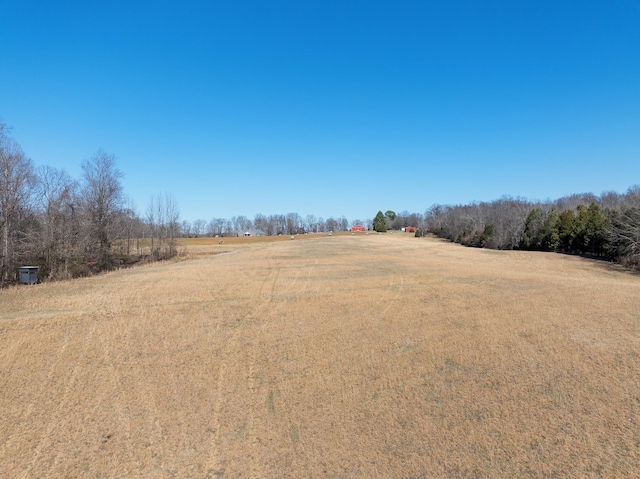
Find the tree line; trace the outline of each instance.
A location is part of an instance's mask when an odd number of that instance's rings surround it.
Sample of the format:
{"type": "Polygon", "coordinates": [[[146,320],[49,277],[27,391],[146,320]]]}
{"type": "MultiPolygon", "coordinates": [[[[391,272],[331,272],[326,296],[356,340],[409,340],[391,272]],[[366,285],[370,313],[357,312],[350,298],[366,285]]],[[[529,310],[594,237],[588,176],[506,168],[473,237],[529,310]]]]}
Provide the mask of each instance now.
{"type": "Polygon", "coordinates": [[[439,236],[464,245],[497,249],[522,249],[583,254],[609,258],[635,268],[640,267],[640,186],[632,186],[626,193],[606,192],[599,196],[591,194],[577,194],[546,202],[534,202],[521,198],[504,197],[493,202],[481,202],[464,205],[434,205],[425,214],[425,229],[439,236]]]}
{"type": "Polygon", "coordinates": [[[89,159],[82,162],[82,177],[76,181],[65,170],[46,166],[37,168],[10,134],[10,130],[4,123],[0,124],[0,287],[16,280],[19,266],[30,265],[39,266],[39,278],[44,279],[60,279],[78,277],[132,263],[143,258],[158,259],[171,257],[177,252],[174,240],[179,234],[179,214],[176,202],[170,194],[160,194],[151,200],[146,216],[142,217],[128,206],[121,182],[122,172],[116,167],[114,155],[100,149],[89,159]]]}

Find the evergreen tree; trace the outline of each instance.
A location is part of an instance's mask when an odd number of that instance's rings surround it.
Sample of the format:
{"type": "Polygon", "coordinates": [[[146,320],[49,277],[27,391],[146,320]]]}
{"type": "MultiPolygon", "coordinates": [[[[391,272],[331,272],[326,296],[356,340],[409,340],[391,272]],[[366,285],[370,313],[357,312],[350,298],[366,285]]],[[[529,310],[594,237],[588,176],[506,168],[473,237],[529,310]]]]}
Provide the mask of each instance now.
{"type": "Polygon", "coordinates": [[[575,231],[575,216],[572,210],[565,210],[559,214],[556,225],[559,237],[559,250],[568,251],[571,249],[572,241],[575,231]]]}
{"type": "Polygon", "coordinates": [[[543,250],[554,251],[558,250],[560,243],[560,238],[558,228],[558,221],[559,215],[556,209],[552,209],[547,215],[543,222],[541,233],[541,247],[543,250]]]}
{"type": "Polygon", "coordinates": [[[586,206],[582,205],[578,205],[577,210],[577,214],[574,220],[574,224],[573,235],[571,241],[571,248],[575,251],[582,253],[588,252],[588,239],[586,233],[587,223],[589,214],[586,206]]]}
{"type": "Polygon", "coordinates": [[[377,232],[387,232],[386,217],[382,212],[383,211],[379,211],[375,217],[373,221],[373,229],[377,232]]]}
{"type": "Polygon", "coordinates": [[[585,234],[584,239],[587,252],[593,254],[602,255],[604,251],[606,239],[606,229],[608,222],[601,209],[597,203],[592,202],[587,210],[587,219],[585,227],[585,234]]]}
{"type": "Polygon", "coordinates": [[[524,249],[540,249],[540,232],[543,221],[543,211],[539,208],[533,208],[526,218],[524,231],[522,235],[521,246],[524,249]]]}

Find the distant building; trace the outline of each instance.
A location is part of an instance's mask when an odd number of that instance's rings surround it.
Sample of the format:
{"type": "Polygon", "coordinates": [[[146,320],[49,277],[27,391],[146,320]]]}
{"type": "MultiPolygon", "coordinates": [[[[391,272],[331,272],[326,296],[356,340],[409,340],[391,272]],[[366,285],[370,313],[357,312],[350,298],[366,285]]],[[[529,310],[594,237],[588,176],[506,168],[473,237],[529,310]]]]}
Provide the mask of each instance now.
{"type": "Polygon", "coordinates": [[[353,225],[351,229],[352,232],[362,231],[366,231],[366,228],[362,225],[353,225]]]}
{"type": "Polygon", "coordinates": [[[403,229],[405,230],[403,231],[407,232],[411,232],[415,233],[417,230],[417,228],[413,226],[409,226],[403,229]]]}
{"type": "Polygon", "coordinates": [[[266,236],[266,234],[264,231],[255,229],[251,229],[246,231],[237,233],[237,236],[251,237],[258,236],[266,236]]]}

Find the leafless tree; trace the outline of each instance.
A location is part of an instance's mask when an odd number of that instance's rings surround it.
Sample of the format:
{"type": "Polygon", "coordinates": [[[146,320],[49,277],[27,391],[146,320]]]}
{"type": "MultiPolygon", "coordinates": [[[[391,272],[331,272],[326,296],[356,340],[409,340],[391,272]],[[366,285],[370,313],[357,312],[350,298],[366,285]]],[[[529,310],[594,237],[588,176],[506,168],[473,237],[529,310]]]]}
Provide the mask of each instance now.
{"type": "Polygon", "coordinates": [[[239,234],[244,232],[253,228],[253,223],[250,219],[242,215],[234,216],[231,220],[233,224],[234,230],[239,234]]]}
{"type": "Polygon", "coordinates": [[[0,284],[16,278],[18,262],[20,256],[19,243],[25,231],[20,229],[20,223],[25,220],[30,212],[31,202],[35,184],[35,178],[33,166],[31,160],[26,158],[21,148],[15,140],[9,136],[8,130],[4,124],[0,124],[0,239],[1,243],[0,256],[0,284]]]}
{"type": "Polygon", "coordinates": [[[45,166],[38,169],[38,191],[41,226],[36,244],[42,253],[44,262],[42,275],[51,279],[62,278],[69,278],[72,274],[69,265],[81,263],[83,254],[78,237],[80,219],[77,210],[80,201],[78,195],[78,184],[63,170],[45,166]]]}
{"type": "Polygon", "coordinates": [[[225,218],[223,225],[223,230],[222,234],[228,237],[235,236],[238,234],[237,233],[234,229],[233,224],[230,220],[226,219],[225,218]]]}
{"type": "Polygon", "coordinates": [[[629,207],[640,208],[640,185],[632,185],[628,190],[624,196],[624,206],[629,207]]]}
{"type": "Polygon", "coordinates": [[[192,233],[192,227],[191,223],[187,220],[183,220],[181,224],[181,236],[187,238],[191,237],[192,233]]]}
{"type": "Polygon", "coordinates": [[[107,269],[113,266],[110,250],[111,243],[116,237],[115,230],[116,224],[115,220],[123,205],[124,199],[123,190],[120,181],[123,175],[115,166],[115,156],[100,149],[91,158],[82,162],[83,178],[82,195],[84,211],[86,215],[87,225],[87,244],[90,253],[94,255],[100,269],[107,269]]]}
{"type": "Polygon", "coordinates": [[[485,246],[497,249],[510,249],[518,247],[524,230],[525,220],[533,204],[521,198],[504,197],[493,202],[472,203],[467,205],[434,205],[426,212],[424,220],[427,230],[452,241],[470,245],[485,246]]]}
{"type": "Polygon", "coordinates": [[[195,237],[199,237],[204,235],[206,231],[206,228],[207,224],[205,220],[201,219],[197,219],[193,222],[192,227],[192,232],[195,237]]]}
{"type": "Polygon", "coordinates": [[[636,267],[640,267],[640,186],[634,184],[620,199],[620,208],[611,215],[611,220],[607,228],[607,234],[612,246],[620,256],[623,262],[625,262],[636,267]]]}
{"type": "Polygon", "coordinates": [[[265,234],[270,234],[269,231],[270,225],[269,227],[269,222],[267,218],[264,214],[259,213],[255,215],[253,225],[254,223],[254,228],[259,231],[261,231],[265,234]]]}
{"type": "Polygon", "coordinates": [[[422,215],[418,213],[411,213],[405,210],[395,215],[394,221],[391,221],[391,229],[399,230],[409,226],[420,227],[423,220],[422,215]]]}
{"type": "Polygon", "coordinates": [[[620,209],[622,205],[624,200],[624,196],[614,191],[606,191],[608,192],[603,192],[600,196],[599,204],[603,209],[614,210],[620,209]]]}
{"type": "Polygon", "coordinates": [[[362,224],[368,229],[366,230],[372,230],[373,228],[373,220],[370,218],[366,218],[362,224]]]}
{"type": "Polygon", "coordinates": [[[157,259],[166,259],[172,257],[177,253],[176,240],[180,232],[179,212],[176,200],[170,193],[163,193],[151,198],[147,210],[147,223],[149,224],[151,235],[150,234],[151,242],[150,250],[152,258],[157,259]]]}
{"type": "Polygon", "coordinates": [[[207,234],[212,237],[222,236],[225,222],[225,220],[221,218],[212,218],[208,224],[207,229],[207,234]]]}
{"type": "Polygon", "coordinates": [[[329,217],[325,222],[325,231],[331,231],[335,232],[340,230],[340,221],[332,217],[329,217]]]}
{"type": "Polygon", "coordinates": [[[288,213],[286,217],[287,233],[290,235],[304,233],[304,228],[303,221],[298,213],[288,213]]]}
{"type": "Polygon", "coordinates": [[[133,205],[131,203],[119,213],[118,218],[119,228],[121,239],[118,245],[120,254],[123,256],[122,259],[128,261],[134,261],[134,256],[139,256],[144,254],[141,242],[145,237],[149,230],[148,226],[143,219],[138,216],[133,205]]]}
{"type": "Polygon", "coordinates": [[[306,216],[305,221],[305,226],[307,231],[310,232],[317,233],[317,220],[315,215],[310,214],[306,216]]]}

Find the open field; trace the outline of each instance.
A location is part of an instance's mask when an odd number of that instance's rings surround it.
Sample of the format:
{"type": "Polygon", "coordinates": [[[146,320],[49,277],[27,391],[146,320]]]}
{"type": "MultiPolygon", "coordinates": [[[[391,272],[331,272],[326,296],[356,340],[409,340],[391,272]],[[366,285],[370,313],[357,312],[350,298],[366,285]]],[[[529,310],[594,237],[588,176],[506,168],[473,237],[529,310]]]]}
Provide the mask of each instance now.
{"type": "Polygon", "coordinates": [[[0,291],[0,477],[252,477],[368,478],[469,477],[640,477],[640,277],[597,262],[558,254],[479,250],[412,235],[360,235],[258,241],[186,241],[189,258],[82,279],[0,291]]]}

